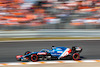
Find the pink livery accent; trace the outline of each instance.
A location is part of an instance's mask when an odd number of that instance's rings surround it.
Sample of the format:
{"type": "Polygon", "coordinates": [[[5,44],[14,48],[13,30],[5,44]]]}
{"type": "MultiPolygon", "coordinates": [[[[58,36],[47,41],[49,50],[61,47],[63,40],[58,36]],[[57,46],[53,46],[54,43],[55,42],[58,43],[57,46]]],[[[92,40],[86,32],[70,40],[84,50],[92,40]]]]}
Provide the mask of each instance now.
{"type": "Polygon", "coordinates": [[[48,53],[44,52],[40,52],[36,55],[46,55],[48,53]]]}

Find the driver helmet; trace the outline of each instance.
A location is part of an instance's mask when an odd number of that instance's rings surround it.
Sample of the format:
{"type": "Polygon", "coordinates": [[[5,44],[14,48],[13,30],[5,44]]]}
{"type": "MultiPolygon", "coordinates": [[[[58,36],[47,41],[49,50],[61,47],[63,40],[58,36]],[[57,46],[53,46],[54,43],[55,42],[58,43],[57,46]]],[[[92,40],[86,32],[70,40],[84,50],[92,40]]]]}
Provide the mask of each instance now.
{"type": "Polygon", "coordinates": [[[52,50],[56,48],[55,46],[52,46],[52,50]]]}

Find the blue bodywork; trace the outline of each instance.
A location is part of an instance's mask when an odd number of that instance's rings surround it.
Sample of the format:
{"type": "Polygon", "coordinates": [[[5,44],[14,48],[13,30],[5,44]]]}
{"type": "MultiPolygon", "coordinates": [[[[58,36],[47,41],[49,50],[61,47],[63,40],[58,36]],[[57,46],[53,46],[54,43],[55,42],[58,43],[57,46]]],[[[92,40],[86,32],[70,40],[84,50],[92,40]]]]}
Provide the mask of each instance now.
{"type": "Polygon", "coordinates": [[[40,60],[43,59],[44,60],[44,57],[45,59],[52,59],[55,58],[55,59],[63,59],[66,58],[66,57],[70,59],[71,58],[71,59],[74,59],[76,60],[80,58],[79,54],[81,53],[82,49],[81,47],[72,47],[73,49],[67,48],[67,47],[52,47],[51,51],[50,49],[43,49],[38,52],[29,52],[29,51],[25,52],[25,55],[18,55],[16,57],[17,60],[20,60],[23,61],[23,60],[29,60],[32,59],[34,61],[33,59],[34,59],[34,57],[40,59],[40,60]],[[77,56],[76,58],[75,56],[77,56]],[[76,49],[74,50],[74,49],[76,49]],[[33,56],[35,56],[33,57],[33,56]],[[72,57],[73,56],[73,57],[72,57]]]}
{"type": "Polygon", "coordinates": [[[62,53],[63,55],[63,52],[68,48],[64,47],[53,47],[52,50],[47,49],[43,49],[38,52],[32,52],[26,55],[24,55],[25,57],[30,55],[35,54],[42,52],[46,52],[51,54],[51,56],[54,56],[59,58],[61,55],[62,53]]]}

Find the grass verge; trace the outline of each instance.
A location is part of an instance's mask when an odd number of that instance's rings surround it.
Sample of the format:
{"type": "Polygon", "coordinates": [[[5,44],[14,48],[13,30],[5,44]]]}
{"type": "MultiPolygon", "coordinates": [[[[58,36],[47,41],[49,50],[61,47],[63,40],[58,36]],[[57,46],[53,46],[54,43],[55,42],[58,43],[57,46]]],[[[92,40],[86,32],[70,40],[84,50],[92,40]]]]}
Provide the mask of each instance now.
{"type": "Polygon", "coordinates": [[[4,41],[13,40],[36,40],[49,39],[100,39],[100,37],[48,37],[46,38],[0,38],[0,41],[4,41]]]}

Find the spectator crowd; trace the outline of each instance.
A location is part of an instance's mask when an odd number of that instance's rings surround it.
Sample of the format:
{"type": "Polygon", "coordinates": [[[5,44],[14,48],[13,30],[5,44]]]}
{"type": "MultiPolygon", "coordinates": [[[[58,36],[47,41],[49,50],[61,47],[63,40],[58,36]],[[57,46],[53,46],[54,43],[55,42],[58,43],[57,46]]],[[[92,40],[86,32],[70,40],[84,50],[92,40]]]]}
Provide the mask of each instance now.
{"type": "Polygon", "coordinates": [[[50,24],[65,23],[70,23],[72,25],[80,25],[88,23],[91,24],[89,23],[96,24],[100,24],[100,0],[0,0],[0,25],[25,25],[34,26],[38,26],[46,24],[50,24]],[[85,15],[83,14],[88,14],[88,16],[84,18],[82,17],[83,18],[78,17],[77,19],[72,19],[70,18],[74,15],[81,15],[79,14],[85,15]],[[70,21],[70,22],[68,21],[69,19],[70,21]],[[91,15],[92,13],[92,17],[91,15]]]}

